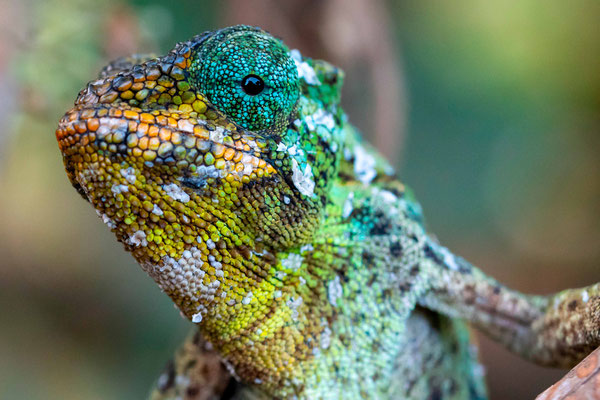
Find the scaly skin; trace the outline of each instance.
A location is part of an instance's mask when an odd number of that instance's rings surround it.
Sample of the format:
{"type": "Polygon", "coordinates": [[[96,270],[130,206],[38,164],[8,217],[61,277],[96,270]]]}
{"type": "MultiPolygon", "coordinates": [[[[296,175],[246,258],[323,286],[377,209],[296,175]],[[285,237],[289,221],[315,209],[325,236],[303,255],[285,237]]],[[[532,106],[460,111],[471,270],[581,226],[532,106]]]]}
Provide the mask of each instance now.
{"type": "Polygon", "coordinates": [[[522,356],[546,365],[567,366],[577,362],[600,343],[600,294],[598,285],[547,297],[522,295],[501,285],[435,242],[425,231],[419,206],[396,176],[389,164],[362,140],[338,104],[343,73],[329,64],[305,58],[260,29],[241,26],[205,33],[177,45],[167,56],[156,58],[137,56],[111,64],[79,94],[74,107],[61,120],[56,134],[70,180],[141,266],[196,326],[201,332],[183,346],[153,394],[154,398],[222,396],[230,373],[242,383],[229,383],[229,394],[242,398],[363,399],[481,398],[486,397],[470,346],[464,318],[522,356]],[[228,370],[213,365],[220,357],[228,370]],[[216,374],[207,379],[206,369],[216,374]]]}

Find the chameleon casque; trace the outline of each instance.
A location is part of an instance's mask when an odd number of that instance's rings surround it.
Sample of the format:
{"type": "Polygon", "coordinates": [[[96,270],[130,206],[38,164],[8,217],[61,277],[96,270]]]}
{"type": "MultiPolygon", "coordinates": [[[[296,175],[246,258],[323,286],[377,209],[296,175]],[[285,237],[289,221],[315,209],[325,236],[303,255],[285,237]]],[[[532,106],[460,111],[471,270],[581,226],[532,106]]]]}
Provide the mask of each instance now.
{"type": "Polygon", "coordinates": [[[80,92],[73,108],[61,119],[56,135],[69,179],[126,248],[197,329],[180,348],[155,387],[151,398],[412,399],[485,399],[483,377],[468,337],[470,323],[514,352],[541,365],[572,366],[600,344],[600,285],[545,296],[524,295],[505,287],[437,243],[425,229],[420,206],[396,176],[391,166],[359,136],[339,105],[343,72],[326,62],[308,59],[258,27],[236,26],[202,34],[179,44],[164,57],[134,56],[113,62],[80,92]]]}

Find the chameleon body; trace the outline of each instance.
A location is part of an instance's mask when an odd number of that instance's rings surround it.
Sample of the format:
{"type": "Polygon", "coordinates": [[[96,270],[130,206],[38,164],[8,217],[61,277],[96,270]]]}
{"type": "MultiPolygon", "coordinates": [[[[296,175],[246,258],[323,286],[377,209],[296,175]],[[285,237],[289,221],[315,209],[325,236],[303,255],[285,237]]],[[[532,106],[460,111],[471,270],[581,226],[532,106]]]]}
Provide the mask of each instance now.
{"type": "Polygon", "coordinates": [[[198,330],[182,347],[165,375],[160,378],[153,397],[220,398],[373,399],[473,399],[486,397],[465,319],[514,351],[540,364],[562,366],[574,364],[600,344],[599,285],[546,297],[523,295],[504,287],[440,245],[425,231],[421,208],[387,162],[362,139],[339,105],[343,73],[328,63],[307,58],[258,28],[238,26],[198,35],[162,57],[135,56],[112,63],[80,92],[74,107],[61,119],[56,135],[70,181],[147,272],[198,330]],[[231,375],[237,383],[226,384],[231,375]]]}

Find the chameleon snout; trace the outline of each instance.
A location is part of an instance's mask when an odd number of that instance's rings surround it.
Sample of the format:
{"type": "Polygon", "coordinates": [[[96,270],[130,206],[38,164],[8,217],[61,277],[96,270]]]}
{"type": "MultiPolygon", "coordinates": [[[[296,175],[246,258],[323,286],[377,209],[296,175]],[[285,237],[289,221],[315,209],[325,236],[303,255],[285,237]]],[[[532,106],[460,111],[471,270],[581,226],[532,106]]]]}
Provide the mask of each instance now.
{"type": "Polygon", "coordinates": [[[100,105],[85,108],[77,107],[68,112],[59,123],[56,135],[72,184],[83,187],[99,176],[103,182],[117,169],[133,168],[147,178],[155,177],[158,170],[162,179],[175,179],[191,189],[198,189],[224,181],[232,188],[256,180],[276,171],[261,158],[261,144],[249,136],[239,133],[233,124],[217,125],[181,114],[176,114],[163,110],[147,112],[133,108],[107,108],[100,105]]]}

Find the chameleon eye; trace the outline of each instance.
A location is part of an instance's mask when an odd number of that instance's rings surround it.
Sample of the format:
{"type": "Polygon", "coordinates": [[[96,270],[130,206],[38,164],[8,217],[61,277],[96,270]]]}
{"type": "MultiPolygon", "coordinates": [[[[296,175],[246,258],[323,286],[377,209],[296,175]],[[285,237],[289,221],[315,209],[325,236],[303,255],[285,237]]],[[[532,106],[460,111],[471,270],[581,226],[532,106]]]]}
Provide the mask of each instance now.
{"type": "Polygon", "coordinates": [[[255,75],[249,75],[243,78],[241,85],[246,94],[254,96],[260,94],[263,90],[265,85],[263,80],[259,77],[255,75]]]}
{"type": "Polygon", "coordinates": [[[242,127],[260,133],[282,133],[289,123],[299,97],[299,81],[297,69],[288,49],[282,42],[263,31],[252,27],[238,26],[217,31],[214,35],[201,42],[195,51],[189,71],[192,79],[192,84],[210,100],[213,105],[242,127]]]}

